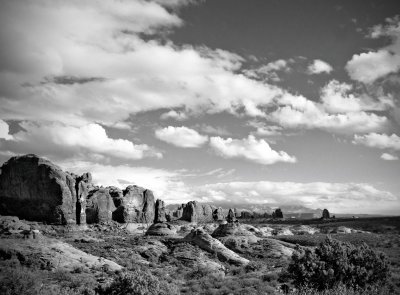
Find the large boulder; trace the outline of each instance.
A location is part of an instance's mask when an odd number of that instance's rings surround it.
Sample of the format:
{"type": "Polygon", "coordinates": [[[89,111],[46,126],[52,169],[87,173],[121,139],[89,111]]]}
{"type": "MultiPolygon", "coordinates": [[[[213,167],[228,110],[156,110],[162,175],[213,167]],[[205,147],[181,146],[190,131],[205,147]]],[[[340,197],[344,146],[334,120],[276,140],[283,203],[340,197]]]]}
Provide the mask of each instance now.
{"type": "Polygon", "coordinates": [[[153,223],[149,228],[146,233],[146,235],[155,236],[175,236],[177,233],[177,229],[175,226],[168,223],[153,223]]]}
{"type": "Polygon", "coordinates": [[[2,165],[0,175],[0,215],[13,215],[23,219],[59,224],[76,223],[76,199],[75,178],[70,174],[62,171],[62,169],[46,159],[31,154],[29,155],[13,157],[2,165]]]}
{"type": "Polygon", "coordinates": [[[188,235],[184,237],[184,241],[186,241],[198,246],[202,249],[213,254],[216,254],[218,258],[222,261],[226,261],[228,263],[238,265],[244,265],[249,263],[249,260],[245,259],[226,247],[218,240],[209,235],[204,229],[198,228],[191,231],[188,235]]]}
{"type": "Polygon", "coordinates": [[[112,216],[113,220],[123,223],[131,222],[138,223],[153,223],[155,216],[155,202],[154,197],[152,191],[135,185],[131,185],[124,190],[122,199],[114,199],[114,201],[118,200],[119,204],[118,208],[113,212],[112,216]]]}
{"type": "Polygon", "coordinates": [[[211,222],[214,220],[213,217],[213,212],[216,208],[208,204],[201,204],[196,201],[191,201],[184,205],[183,206],[183,211],[181,219],[186,221],[193,222],[211,222]]]}
{"type": "Polygon", "coordinates": [[[87,197],[86,204],[86,220],[88,224],[95,223],[103,222],[107,222],[112,220],[112,214],[116,209],[112,198],[107,188],[97,188],[89,192],[87,197]]]}

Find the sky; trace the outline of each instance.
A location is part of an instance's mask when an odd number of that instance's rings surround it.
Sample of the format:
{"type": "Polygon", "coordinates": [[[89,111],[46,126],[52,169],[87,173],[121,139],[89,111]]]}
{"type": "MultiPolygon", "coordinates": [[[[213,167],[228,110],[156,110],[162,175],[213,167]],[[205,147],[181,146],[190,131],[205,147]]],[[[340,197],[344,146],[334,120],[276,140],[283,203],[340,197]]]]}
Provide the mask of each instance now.
{"type": "Polygon", "coordinates": [[[12,156],[31,153],[48,158],[66,170],[76,173],[91,172],[97,185],[125,187],[134,184],[153,190],[155,196],[173,204],[196,200],[202,202],[236,204],[302,205],[311,208],[326,208],[335,213],[399,214],[400,205],[400,6],[397,0],[359,0],[345,1],[297,0],[128,0],[36,0],[0,0],[0,164],[12,156]]]}

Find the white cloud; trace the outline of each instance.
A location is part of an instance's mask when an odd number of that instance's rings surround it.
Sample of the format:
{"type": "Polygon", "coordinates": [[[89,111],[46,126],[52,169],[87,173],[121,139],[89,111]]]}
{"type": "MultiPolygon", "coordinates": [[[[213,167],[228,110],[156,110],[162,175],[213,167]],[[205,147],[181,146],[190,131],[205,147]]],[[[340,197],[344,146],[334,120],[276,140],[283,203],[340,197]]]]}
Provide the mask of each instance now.
{"type": "Polygon", "coordinates": [[[369,147],[381,149],[387,149],[400,150],[400,138],[398,135],[394,134],[390,135],[390,136],[386,134],[370,133],[371,134],[361,135],[355,135],[354,138],[353,143],[356,144],[361,144],[369,147]]]}
{"type": "Polygon", "coordinates": [[[280,106],[268,115],[268,119],[286,128],[299,128],[316,129],[314,128],[341,133],[355,133],[353,132],[363,133],[377,131],[382,131],[386,129],[389,123],[386,117],[362,111],[342,113],[328,113],[324,104],[314,102],[302,96],[285,95],[278,100],[277,102],[280,106]]]}
{"type": "Polygon", "coordinates": [[[2,139],[9,140],[13,138],[13,136],[9,134],[9,125],[4,121],[0,119],[0,139],[2,139]]]}
{"type": "Polygon", "coordinates": [[[398,160],[399,158],[396,156],[391,154],[385,153],[384,152],[381,156],[381,159],[385,160],[390,161],[398,160]]]}
{"type": "Polygon", "coordinates": [[[164,128],[155,130],[155,136],[161,140],[179,147],[188,148],[197,148],[205,144],[208,140],[208,136],[202,135],[195,130],[183,126],[181,127],[177,127],[169,126],[164,128]]]}
{"type": "Polygon", "coordinates": [[[331,80],[328,84],[323,87],[321,91],[321,98],[323,105],[324,109],[331,113],[345,113],[352,112],[369,111],[374,110],[376,111],[383,110],[391,104],[390,99],[382,97],[379,101],[373,101],[370,97],[365,95],[361,96],[357,96],[349,92],[354,88],[350,84],[344,83],[340,83],[336,80],[331,80]]]}
{"type": "Polygon", "coordinates": [[[333,69],[332,66],[327,63],[327,62],[317,59],[315,59],[312,64],[309,65],[308,69],[308,73],[310,74],[314,74],[329,73],[334,70],[333,69]]]}
{"type": "Polygon", "coordinates": [[[393,41],[388,45],[376,51],[370,51],[366,53],[357,54],[353,55],[352,59],[346,64],[346,69],[353,80],[359,81],[368,84],[372,83],[378,79],[386,76],[392,73],[397,73],[400,69],[400,17],[386,18],[386,25],[378,25],[372,28],[369,37],[373,38],[388,37],[393,41]]]}
{"type": "Polygon", "coordinates": [[[288,64],[292,62],[292,60],[288,60],[288,61],[281,59],[278,60],[274,61],[267,64],[254,69],[248,69],[243,71],[245,75],[251,78],[265,79],[270,80],[276,82],[280,81],[280,79],[276,72],[279,71],[283,71],[288,72],[291,70],[288,64]]]}
{"type": "Polygon", "coordinates": [[[163,113],[160,117],[160,119],[165,120],[170,119],[174,119],[178,121],[183,121],[188,119],[188,116],[183,112],[172,110],[168,111],[170,112],[163,113]]]}
{"type": "Polygon", "coordinates": [[[373,82],[379,78],[383,77],[391,73],[394,73],[400,70],[400,56],[392,53],[386,50],[381,50],[374,52],[362,53],[358,55],[353,55],[352,59],[347,63],[346,68],[349,74],[352,79],[358,81],[368,84],[373,82]]]}
{"type": "Polygon", "coordinates": [[[125,120],[133,113],[164,108],[183,108],[196,112],[217,113],[225,111],[235,114],[242,113],[252,116],[263,116],[262,108],[269,104],[275,96],[280,95],[284,90],[237,74],[243,59],[237,55],[220,49],[212,50],[205,47],[177,46],[171,42],[161,43],[154,40],[146,41],[140,38],[139,32],[148,34],[181,25],[182,20],[158,4],[150,1],[97,1],[89,2],[75,1],[61,2],[41,0],[35,2],[23,1],[11,1],[2,7],[0,28],[3,42],[5,47],[0,56],[3,61],[0,76],[0,115],[3,119],[26,120],[49,120],[71,125],[83,125],[96,122],[109,126],[125,120]],[[30,105],[29,111],[25,106],[30,105]]]}
{"type": "Polygon", "coordinates": [[[301,205],[315,209],[323,207],[328,208],[331,212],[352,213],[382,213],[382,210],[388,213],[393,213],[400,209],[399,199],[389,192],[379,190],[369,184],[363,183],[337,183],[315,182],[310,183],[280,182],[259,181],[257,182],[241,182],[219,183],[206,185],[195,190],[195,195],[202,198],[206,201],[210,201],[229,202],[229,204],[238,204],[242,203],[257,204],[280,204],[301,205]],[[362,212],[357,209],[362,207],[362,212]]]}
{"type": "Polygon", "coordinates": [[[22,122],[20,125],[24,130],[14,134],[14,140],[8,145],[15,148],[14,144],[23,145],[25,149],[28,149],[33,152],[37,150],[44,154],[47,151],[55,152],[59,151],[60,154],[67,152],[71,155],[75,155],[81,153],[93,153],[104,156],[135,160],[150,156],[161,158],[162,155],[154,150],[150,147],[144,144],[135,144],[125,139],[114,139],[109,137],[103,127],[97,124],[90,124],[79,127],[66,126],[58,123],[44,124],[35,124],[28,122],[22,122]]]}
{"type": "Polygon", "coordinates": [[[257,140],[253,135],[249,135],[248,138],[240,139],[234,139],[230,138],[224,139],[220,137],[210,137],[210,146],[215,150],[217,154],[225,158],[243,158],[253,162],[265,165],[273,164],[279,162],[285,162],[292,163],[296,162],[296,158],[288,155],[286,152],[282,151],[277,152],[271,148],[267,142],[263,139],[257,140]]]}

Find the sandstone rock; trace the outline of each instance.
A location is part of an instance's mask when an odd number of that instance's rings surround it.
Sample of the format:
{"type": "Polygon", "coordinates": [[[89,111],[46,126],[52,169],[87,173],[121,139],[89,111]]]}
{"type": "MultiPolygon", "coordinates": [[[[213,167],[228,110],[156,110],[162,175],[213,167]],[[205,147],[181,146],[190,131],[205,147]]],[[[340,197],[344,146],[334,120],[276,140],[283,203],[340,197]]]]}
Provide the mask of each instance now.
{"type": "Polygon", "coordinates": [[[128,186],[123,192],[123,197],[119,206],[113,213],[113,220],[124,223],[128,222],[145,223],[153,223],[155,216],[155,206],[154,197],[152,191],[134,185],[132,186],[128,186]]]}
{"type": "Polygon", "coordinates": [[[166,223],[153,223],[149,228],[146,233],[146,235],[155,236],[175,236],[177,233],[177,228],[174,226],[170,224],[166,223]]]}
{"type": "Polygon", "coordinates": [[[122,266],[110,260],[88,254],[64,242],[43,236],[39,239],[32,240],[30,239],[16,239],[12,238],[8,239],[3,239],[0,244],[0,252],[9,254],[7,256],[16,257],[23,263],[25,261],[34,261],[41,264],[48,269],[62,269],[68,271],[72,271],[78,268],[84,268],[88,270],[99,269],[103,266],[108,265],[108,268],[113,271],[122,270],[122,266]]]}
{"type": "Polygon", "coordinates": [[[212,236],[219,239],[225,246],[234,251],[239,253],[243,253],[242,250],[249,247],[249,245],[257,243],[261,239],[257,237],[256,238],[255,233],[259,231],[251,225],[243,225],[236,223],[229,223],[225,224],[221,224],[213,233],[212,236]]]}
{"type": "Polygon", "coordinates": [[[181,219],[184,220],[191,222],[212,222],[213,220],[213,213],[214,209],[211,205],[205,204],[201,204],[196,201],[191,201],[184,205],[183,207],[183,211],[181,219]]]}
{"type": "Polygon", "coordinates": [[[0,215],[14,215],[24,219],[51,223],[60,224],[76,223],[76,200],[75,179],[69,174],[64,172],[57,166],[46,159],[31,154],[29,155],[13,157],[1,167],[0,182],[0,215]]]}
{"type": "Polygon", "coordinates": [[[213,219],[216,221],[222,221],[226,218],[225,217],[223,213],[223,210],[220,206],[219,208],[215,209],[213,213],[213,219]]]}
{"type": "Polygon", "coordinates": [[[115,207],[119,207],[123,202],[123,194],[122,190],[118,188],[113,186],[109,186],[108,188],[107,186],[108,191],[114,202],[115,207]]]}
{"type": "Polygon", "coordinates": [[[113,200],[110,195],[108,189],[104,188],[98,188],[90,192],[87,198],[86,205],[86,219],[88,224],[102,222],[107,222],[112,220],[112,214],[116,209],[113,200]]]}
{"type": "Polygon", "coordinates": [[[166,214],[165,204],[163,200],[157,199],[155,205],[155,218],[154,222],[156,223],[165,222],[167,221],[166,214]]]}
{"type": "Polygon", "coordinates": [[[330,214],[328,210],[327,209],[323,209],[322,215],[322,219],[329,219],[330,218],[330,214]]]}
{"type": "Polygon", "coordinates": [[[15,216],[0,216],[0,232],[7,232],[16,231],[29,230],[32,228],[17,217],[15,216]]]}
{"type": "Polygon", "coordinates": [[[81,176],[75,176],[76,183],[75,186],[77,199],[76,204],[76,223],[79,224],[85,224],[86,222],[86,202],[89,194],[89,190],[93,187],[92,180],[92,175],[89,173],[85,173],[81,176]]]}
{"type": "Polygon", "coordinates": [[[244,265],[250,262],[246,259],[225,247],[222,243],[207,233],[202,229],[198,228],[191,231],[183,240],[190,242],[195,245],[199,246],[200,248],[213,254],[216,254],[221,261],[225,261],[232,264],[239,265],[244,265]]]}
{"type": "Polygon", "coordinates": [[[215,272],[224,271],[225,267],[221,264],[211,259],[204,254],[206,253],[199,248],[188,243],[184,242],[185,243],[179,243],[174,246],[171,252],[172,256],[180,261],[184,266],[189,267],[193,269],[203,268],[210,272],[215,272]]]}
{"type": "Polygon", "coordinates": [[[229,211],[226,219],[228,223],[232,223],[237,221],[236,216],[236,215],[232,209],[229,209],[229,211]]]}

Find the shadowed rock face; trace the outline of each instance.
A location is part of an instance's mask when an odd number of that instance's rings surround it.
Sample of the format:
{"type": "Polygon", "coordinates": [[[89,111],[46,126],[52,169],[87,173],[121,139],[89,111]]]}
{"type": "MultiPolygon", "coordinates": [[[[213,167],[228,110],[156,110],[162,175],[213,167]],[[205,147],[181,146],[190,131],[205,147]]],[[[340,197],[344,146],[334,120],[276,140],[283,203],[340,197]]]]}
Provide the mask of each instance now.
{"type": "Polygon", "coordinates": [[[90,192],[87,199],[86,204],[86,219],[87,223],[91,223],[106,222],[112,220],[112,214],[115,209],[114,203],[108,189],[104,188],[98,188],[90,192]]]}
{"type": "Polygon", "coordinates": [[[123,198],[117,199],[119,203],[118,209],[114,211],[112,215],[113,220],[124,223],[128,222],[143,223],[153,223],[155,216],[155,202],[154,197],[152,191],[148,190],[144,188],[135,185],[129,186],[123,191],[123,198]]]}
{"type": "Polygon", "coordinates": [[[157,223],[165,222],[167,221],[165,205],[164,201],[157,199],[155,206],[155,218],[154,222],[157,223]]]}
{"type": "Polygon", "coordinates": [[[49,161],[34,155],[26,155],[12,158],[1,167],[0,182],[0,215],[14,215],[24,219],[59,224],[76,223],[76,201],[75,178],[71,175],[49,161]]]}

